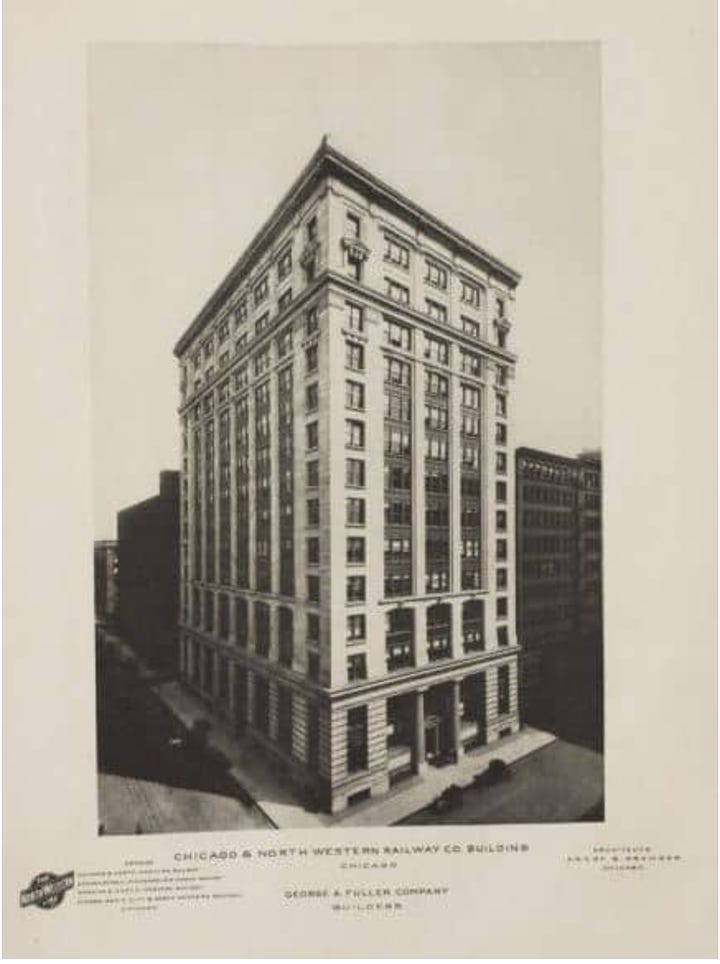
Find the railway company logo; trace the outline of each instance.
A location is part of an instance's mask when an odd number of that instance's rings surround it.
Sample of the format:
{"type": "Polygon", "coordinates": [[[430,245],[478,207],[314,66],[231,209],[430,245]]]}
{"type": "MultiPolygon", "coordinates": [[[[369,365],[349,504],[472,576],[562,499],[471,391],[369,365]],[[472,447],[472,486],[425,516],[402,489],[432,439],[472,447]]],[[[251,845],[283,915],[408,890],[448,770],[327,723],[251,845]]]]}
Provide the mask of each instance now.
{"type": "Polygon", "coordinates": [[[35,905],[43,909],[52,909],[58,906],[62,901],[66,892],[74,887],[74,870],[67,873],[59,875],[49,872],[39,874],[32,879],[28,887],[20,892],[20,907],[35,905]]]}

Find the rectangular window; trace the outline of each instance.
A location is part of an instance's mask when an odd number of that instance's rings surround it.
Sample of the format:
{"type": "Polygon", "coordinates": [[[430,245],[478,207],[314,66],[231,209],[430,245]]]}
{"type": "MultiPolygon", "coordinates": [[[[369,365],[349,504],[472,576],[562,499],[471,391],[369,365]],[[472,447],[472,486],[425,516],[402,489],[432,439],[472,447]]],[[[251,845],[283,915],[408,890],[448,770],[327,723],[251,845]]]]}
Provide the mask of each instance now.
{"type": "Polygon", "coordinates": [[[405,305],[409,305],[409,289],[406,287],[386,277],[386,292],[389,298],[401,304],[405,305]]]}
{"type": "Polygon", "coordinates": [[[245,348],[247,344],[247,332],[241,336],[235,341],[235,350],[236,354],[240,354],[245,348]]]}
{"type": "Polygon", "coordinates": [[[218,340],[219,344],[223,344],[229,336],[229,323],[226,319],[218,326],[218,340]]]}
{"type": "Polygon", "coordinates": [[[498,589],[507,587],[507,569],[503,568],[498,568],[496,571],[496,585],[498,589]]]}
{"type": "Polygon", "coordinates": [[[507,426],[503,423],[496,423],[496,444],[507,444],[507,426]]]}
{"type": "Polygon", "coordinates": [[[365,562],[365,541],[364,537],[348,537],[346,547],[346,562],[352,564],[360,564],[365,562]]]}
{"type": "Polygon", "coordinates": [[[347,674],[349,683],[367,679],[367,671],[366,658],[365,654],[356,653],[348,656],[347,661],[347,674]]]}
{"type": "Polygon", "coordinates": [[[408,248],[387,235],[385,237],[385,246],[384,259],[403,268],[408,268],[409,264],[410,252],[408,248]]]}
{"type": "Polygon", "coordinates": [[[507,417],[507,399],[505,395],[501,394],[496,394],[496,415],[500,417],[507,417]]]}
{"type": "Polygon", "coordinates": [[[318,407],[318,382],[310,384],[306,387],[305,400],[305,406],[308,413],[316,411],[318,407]]]}
{"type": "Polygon", "coordinates": [[[510,668],[507,664],[498,668],[497,681],[497,694],[498,712],[501,716],[510,713],[510,668]]]}
{"type": "Polygon", "coordinates": [[[356,239],[360,239],[361,233],[361,222],[359,217],[353,213],[347,212],[346,217],[346,228],[347,236],[356,239]]]}
{"type": "Polygon", "coordinates": [[[507,498],[507,484],[503,481],[497,481],[496,484],[496,501],[501,502],[505,502],[507,498]]]}
{"type": "Polygon", "coordinates": [[[499,474],[505,474],[507,470],[507,457],[506,453],[502,452],[496,452],[496,472],[499,474]]]}
{"type": "Polygon", "coordinates": [[[265,312],[255,323],[255,335],[258,336],[265,330],[268,324],[269,320],[269,313],[265,312]]]}
{"type": "Polygon", "coordinates": [[[346,446],[350,448],[361,449],[365,448],[365,426],[363,422],[351,420],[346,420],[346,427],[345,436],[346,446]]]}
{"type": "Polygon", "coordinates": [[[287,309],[291,303],[292,299],[292,289],[288,288],[283,293],[280,297],[278,301],[278,310],[281,312],[287,309]]]}
{"type": "Polygon", "coordinates": [[[318,422],[314,422],[306,426],[307,442],[307,450],[314,450],[318,448],[318,422]]]}
{"type": "Polygon", "coordinates": [[[432,371],[425,370],[425,393],[444,397],[448,397],[448,379],[444,376],[432,371]]]}
{"type": "Polygon", "coordinates": [[[364,346],[351,342],[346,342],[346,366],[354,370],[363,371],[365,367],[364,362],[364,346]]]}
{"type": "Polygon", "coordinates": [[[507,597],[498,597],[496,601],[496,617],[504,619],[508,617],[508,601],[507,597]]]}
{"type": "Polygon", "coordinates": [[[477,321],[464,317],[461,319],[462,323],[462,328],[464,332],[474,338],[480,339],[480,325],[477,321]]]}
{"type": "Polygon", "coordinates": [[[263,302],[268,296],[269,291],[268,278],[266,275],[258,281],[253,290],[253,297],[255,306],[257,306],[263,302]]]}
{"type": "Polygon", "coordinates": [[[498,560],[507,560],[507,543],[505,539],[496,539],[496,556],[498,560]]]}
{"type": "Polygon", "coordinates": [[[346,461],[346,485],[354,487],[365,487],[365,465],[364,461],[360,459],[348,458],[346,461]]]}
{"type": "Polygon", "coordinates": [[[426,299],[426,311],[430,318],[443,324],[447,323],[447,308],[444,306],[430,299],[426,299]]]}
{"type": "Polygon", "coordinates": [[[318,487],[319,477],[319,464],[317,460],[307,462],[306,467],[306,483],[309,488],[318,487]]]}
{"type": "Polygon", "coordinates": [[[367,718],[367,706],[360,706],[349,710],[347,714],[347,771],[351,773],[367,769],[368,759],[367,718]]]}
{"type": "Polygon", "coordinates": [[[314,565],[318,564],[320,559],[320,547],[319,538],[315,537],[307,538],[306,549],[307,547],[307,562],[314,565]]]}
{"type": "Polygon", "coordinates": [[[261,375],[269,369],[270,365],[270,352],[268,348],[254,356],[254,372],[256,376],[261,375]]]}
{"type": "Polygon", "coordinates": [[[365,402],[364,385],[360,383],[347,380],[346,384],[345,403],[347,408],[360,411],[365,410],[365,402]]]}
{"type": "Polygon", "coordinates": [[[308,599],[313,602],[320,602],[320,580],[318,575],[307,575],[307,589],[308,599]]]}
{"type": "Polygon", "coordinates": [[[236,324],[241,324],[247,320],[247,302],[244,297],[238,301],[235,311],[236,324]]]}
{"type": "Polygon", "coordinates": [[[318,499],[309,499],[307,502],[307,524],[310,526],[317,526],[320,522],[320,507],[318,499]]]}
{"type": "Polygon", "coordinates": [[[426,359],[440,364],[447,365],[449,360],[449,347],[447,342],[425,335],[425,344],[424,355],[426,359]]]}
{"type": "Polygon", "coordinates": [[[289,246],[281,255],[278,260],[277,266],[278,274],[278,280],[281,281],[288,277],[292,269],[292,251],[289,246]]]}
{"type": "Polygon", "coordinates": [[[410,364],[395,358],[386,357],[384,377],[386,384],[406,387],[410,387],[411,371],[410,364]]]}
{"type": "Polygon", "coordinates": [[[447,270],[442,266],[434,262],[428,260],[426,263],[426,269],[425,282],[442,289],[446,289],[448,278],[447,270]]]}
{"type": "Polygon", "coordinates": [[[348,322],[349,328],[355,331],[362,332],[364,331],[364,311],[362,307],[351,303],[347,303],[348,313],[348,322]]]}
{"type": "Polygon", "coordinates": [[[509,636],[508,627],[504,625],[497,627],[497,640],[499,646],[509,646],[509,636]]]}
{"type": "Polygon", "coordinates": [[[474,307],[480,307],[480,286],[464,279],[461,279],[461,301],[474,307]]]}
{"type": "Polygon", "coordinates": [[[277,341],[278,358],[282,359],[291,352],[293,344],[292,337],[292,326],[290,325],[278,336],[277,341]]]}
{"type": "Polygon", "coordinates": [[[505,531],[507,528],[507,515],[506,511],[502,510],[498,510],[496,513],[496,529],[499,531],[505,531]]]}
{"type": "Polygon", "coordinates": [[[408,351],[412,351],[412,333],[410,328],[395,321],[386,320],[384,324],[384,331],[385,341],[388,345],[408,351]]]}
{"type": "Polygon", "coordinates": [[[318,330],[318,310],[315,305],[307,310],[305,317],[305,331],[308,336],[318,330]]]}
{"type": "Polygon", "coordinates": [[[307,372],[315,372],[318,367],[318,346],[316,342],[315,344],[308,346],[305,351],[306,367],[307,372]]]}
{"type": "Polygon", "coordinates": [[[320,639],[320,622],[319,615],[315,613],[308,613],[307,618],[307,639],[311,642],[318,643],[320,639]]]}
{"type": "Polygon", "coordinates": [[[463,407],[479,411],[480,409],[480,390],[474,387],[467,385],[462,385],[461,389],[462,393],[461,398],[461,403],[463,407]]]}
{"type": "Polygon", "coordinates": [[[205,359],[210,358],[213,352],[214,348],[214,342],[212,336],[204,343],[203,350],[205,359]]]}
{"type": "Polygon", "coordinates": [[[366,639],[366,618],[364,614],[354,614],[348,616],[346,622],[346,638],[347,642],[355,642],[366,639]]]}
{"type": "Polygon", "coordinates": [[[346,523],[352,525],[365,525],[365,500],[360,498],[348,498],[346,501],[346,523]]]}
{"type": "Polygon", "coordinates": [[[316,239],[317,235],[317,219],[314,215],[308,222],[306,226],[306,233],[308,241],[312,241],[316,239]]]}

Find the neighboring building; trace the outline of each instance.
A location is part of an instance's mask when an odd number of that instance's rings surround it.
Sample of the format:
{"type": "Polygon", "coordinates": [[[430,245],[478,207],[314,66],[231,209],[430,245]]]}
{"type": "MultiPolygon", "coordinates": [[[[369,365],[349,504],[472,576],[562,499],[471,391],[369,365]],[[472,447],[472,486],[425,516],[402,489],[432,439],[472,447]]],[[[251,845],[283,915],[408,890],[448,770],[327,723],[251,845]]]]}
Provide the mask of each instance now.
{"type": "Polygon", "coordinates": [[[602,747],[602,556],[601,533],[601,462],[599,453],[584,453],[575,459],[522,447],[516,451],[517,628],[522,651],[521,670],[521,701],[523,721],[597,748],[602,747]]]}
{"type": "Polygon", "coordinates": [[[160,474],[159,494],[119,511],[117,517],[119,568],[120,629],[124,638],[151,667],[168,672],[177,672],[177,635],[179,555],[179,472],[163,470],[160,474]]]}
{"type": "Polygon", "coordinates": [[[287,765],[296,782],[334,812],[388,789],[396,780],[518,731],[517,650],[514,620],[514,466],[511,459],[509,386],[516,358],[507,347],[519,274],[324,142],[175,348],[180,363],[182,452],[180,664],[186,681],[234,726],[244,728],[287,765]]]}
{"type": "Polygon", "coordinates": [[[94,542],[94,603],[96,624],[113,625],[118,617],[118,558],[117,541],[104,540],[94,542]]]}

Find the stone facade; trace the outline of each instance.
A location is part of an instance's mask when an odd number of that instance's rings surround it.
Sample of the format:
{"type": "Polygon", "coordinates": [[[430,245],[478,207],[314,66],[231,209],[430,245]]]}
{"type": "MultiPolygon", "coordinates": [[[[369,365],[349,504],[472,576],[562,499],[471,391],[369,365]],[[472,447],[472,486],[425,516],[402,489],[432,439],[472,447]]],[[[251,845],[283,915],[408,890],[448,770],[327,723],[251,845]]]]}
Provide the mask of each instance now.
{"type": "Polygon", "coordinates": [[[518,274],[323,142],[290,191],[175,348],[180,366],[182,436],[180,669],[183,677],[209,704],[290,768],[299,786],[332,812],[382,792],[405,775],[457,758],[465,747],[494,740],[519,729],[514,590],[514,468],[509,391],[516,357],[507,348],[518,274]]]}

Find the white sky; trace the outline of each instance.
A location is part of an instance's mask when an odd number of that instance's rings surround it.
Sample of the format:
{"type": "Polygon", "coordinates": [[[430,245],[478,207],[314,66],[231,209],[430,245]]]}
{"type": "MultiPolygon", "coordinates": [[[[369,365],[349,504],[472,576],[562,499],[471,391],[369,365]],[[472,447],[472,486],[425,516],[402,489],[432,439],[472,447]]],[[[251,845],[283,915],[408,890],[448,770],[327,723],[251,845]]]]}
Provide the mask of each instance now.
{"type": "Polygon", "coordinates": [[[103,46],[92,48],[89,64],[90,168],[90,224],[95,538],[114,538],[116,511],[157,491],[159,470],[179,467],[178,379],[172,347],[327,133],[334,145],[521,272],[510,347],[520,356],[513,391],[516,443],[572,455],[601,443],[601,223],[600,50],[591,44],[529,45],[300,47],[186,46],[103,46]]]}

